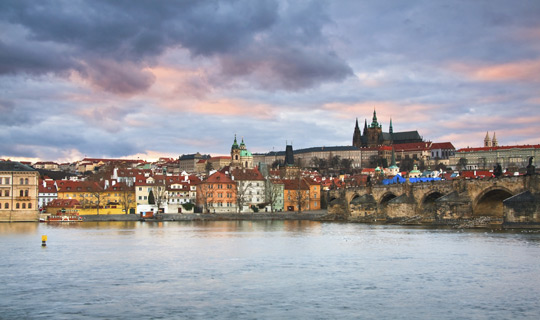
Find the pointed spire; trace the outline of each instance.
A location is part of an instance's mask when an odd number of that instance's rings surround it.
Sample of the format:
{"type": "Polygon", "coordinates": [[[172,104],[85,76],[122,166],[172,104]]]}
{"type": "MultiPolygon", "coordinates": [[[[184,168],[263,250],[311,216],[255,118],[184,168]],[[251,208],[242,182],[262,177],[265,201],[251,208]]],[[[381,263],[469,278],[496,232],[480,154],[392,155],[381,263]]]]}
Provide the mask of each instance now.
{"type": "Polygon", "coordinates": [[[490,147],[492,146],[492,142],[489,136],[489,132],[487,132],[484,140],[484,147],[490,147]]]}
{"type": "Polygon", "coordinates": [[[498,147],[498,142],[496,137],[496,133],[494,132],[492,140],[492,146],[496,147],[497,145],[498,147]]]}
{"type": "Polygon", "coordinates": [[[355,128],[359,128],[358,122],[358,118],[356,118],[356,123],[355,128]]]}
{"type": "Polygon", "coordinates": [[[389,133],[392,134],[393,132],[392,117],[390,120],[389,133]]]}

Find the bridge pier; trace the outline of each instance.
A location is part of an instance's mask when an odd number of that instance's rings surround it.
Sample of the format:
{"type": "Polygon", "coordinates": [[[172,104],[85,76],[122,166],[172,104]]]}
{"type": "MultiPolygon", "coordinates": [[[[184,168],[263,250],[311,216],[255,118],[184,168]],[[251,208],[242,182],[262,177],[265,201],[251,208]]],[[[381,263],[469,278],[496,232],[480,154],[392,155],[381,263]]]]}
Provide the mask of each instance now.
{"type": "Polygon", "coordinates": [[[387,223],[444,224],[466,225],[470,227],[494,225],[540,225],[540,179],[537,175],[533,176],[508,177],[495,179],[460,180],[420,183],[413,184],[409,183],[390,185],[375,185],[371,187],[350,188],[330,191],[329,198],[328,212],[336,217],[350,221],[365,222],[386,221],[387,223]],[[530,194],[512,198],[525,192],[530,194]]]}

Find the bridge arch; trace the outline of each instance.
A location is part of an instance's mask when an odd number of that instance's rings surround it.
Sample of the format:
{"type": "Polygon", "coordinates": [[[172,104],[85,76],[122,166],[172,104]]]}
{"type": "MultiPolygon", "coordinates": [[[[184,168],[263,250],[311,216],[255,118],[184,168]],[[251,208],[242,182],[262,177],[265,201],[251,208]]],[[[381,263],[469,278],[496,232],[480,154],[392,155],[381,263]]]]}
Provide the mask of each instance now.
{"type": "Polygon", "coordinates": [[[512,191],[504,187],[498,186],[494,186],[486,189],[479,194],[473,202],[473,216],[487,216],[495,218],[503,218],[503,201],[508,198],[514,195],[512,191]]]}
{"type": "Polygon", "coordinates": [[[394,193],[390,192],[386,192],[388,193],[383,194],[381,198],[380,199],[379,204],[385,208],[389,201],[397,197],[394,193]]]}
{"type": "Polygon", "coordinates": [[[421,204],[424,212],[429,212],[433,210],[436,206],[436,205],[435,201],[444,195],[443,193],[437,190],[433,190],[432,192],[426,193],[421,201],[421,204]]]}

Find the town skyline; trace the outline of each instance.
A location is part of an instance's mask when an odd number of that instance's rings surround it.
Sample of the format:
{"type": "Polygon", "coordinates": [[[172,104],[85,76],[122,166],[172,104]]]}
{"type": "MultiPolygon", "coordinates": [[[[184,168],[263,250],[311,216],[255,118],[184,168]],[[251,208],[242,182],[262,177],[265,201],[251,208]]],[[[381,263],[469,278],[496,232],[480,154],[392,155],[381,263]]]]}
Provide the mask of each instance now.
{"type": "Polygon", "coordinates": [[[84,158],[123,158],[148,160],[194,153],[228,156],[235,133],[253,153],[285,150],[286,141],[292,142],[295,149],[323,146],[350,146],[356,118],[362,128],[375,109],[384,132],[388,131],[391,118],[394,131],[418,131],[425,141],[453,143],[456,148],[480,147],[487,132],[496,134],[500,146],[539,144],[537,128],[540,121],[540,2],[532,0],[513,3],[506,1],[479,1],[455,4],[426,1],[363,3],[348,1],[269,1],[173,2],[132,2],[129,7],[118,2],[81,1],[76,3],[45,2],[39,7],[32,1],[3,1],[0,5],[0,23],[4,32],[0,34],[0,133],[0,158],[13,160],[70,162],[84,158]]]}

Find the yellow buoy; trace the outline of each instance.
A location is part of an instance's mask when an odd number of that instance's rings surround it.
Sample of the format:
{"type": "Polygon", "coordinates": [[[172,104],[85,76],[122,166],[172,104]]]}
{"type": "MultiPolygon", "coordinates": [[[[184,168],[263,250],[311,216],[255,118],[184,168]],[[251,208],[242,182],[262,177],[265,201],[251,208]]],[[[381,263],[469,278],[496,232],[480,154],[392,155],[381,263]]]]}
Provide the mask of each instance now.
{"type": "Polygon", "coordinates": [[[42,235],[42,246],[46,246],[47,237],[46,235],[42,235]]]}

